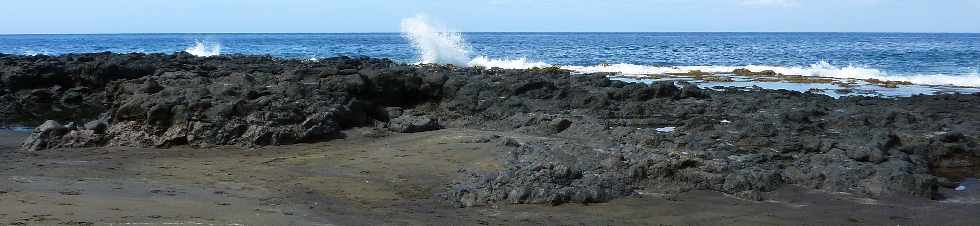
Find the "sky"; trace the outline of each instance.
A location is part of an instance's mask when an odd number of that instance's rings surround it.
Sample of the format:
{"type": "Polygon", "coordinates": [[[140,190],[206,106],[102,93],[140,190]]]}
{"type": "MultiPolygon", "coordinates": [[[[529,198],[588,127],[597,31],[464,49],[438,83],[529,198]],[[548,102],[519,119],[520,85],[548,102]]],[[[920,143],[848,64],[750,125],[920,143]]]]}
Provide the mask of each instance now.
{"type": "Polygon", "coordinates": [[[75,33],[302,33],[398,32],[401,19],[424,13],[457,31],[472,32],[963,32],[980,33],[980,0],[563,0],[297,0],[15,0],[3,2],[0,10],[0,34],[75,33]]]}

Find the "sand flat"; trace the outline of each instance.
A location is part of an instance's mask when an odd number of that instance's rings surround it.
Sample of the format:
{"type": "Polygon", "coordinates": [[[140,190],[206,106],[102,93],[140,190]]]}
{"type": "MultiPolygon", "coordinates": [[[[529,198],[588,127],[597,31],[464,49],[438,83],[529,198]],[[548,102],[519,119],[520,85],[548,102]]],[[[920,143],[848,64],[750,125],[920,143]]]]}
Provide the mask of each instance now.
{"type": "Polygon", "coordinates": [[[11,148],[9,144],[25,135],[21,133],[5,133],[0,166],[0,224],[59,224],[162,223],[233,225],[628,225],[968,225],[972,222],[980,222],[980,213],[975,204],[941,202],[929,200],[875,200],[871,202],[845,194],[824,193],[788,186],[770,194],[770,200],[759,202],[745,200],[709,191],[693,191],[666,198],[655,194],[638,195],[600,204],[530,205],[502,205],[486,207],[458,208],[446,204],[437,194],[448,187],[459,168],[493,169],[503,153],[492,143],[474,143],[465,138],[490,135],[520,136],[498,132],[458,129],[448,129],[414,134],[395,134],[379,138],[358,136],[355,130],[349,138],[327,142],[250,149],[236,146],[206,148],[180,147],[165,149],[124,148],[120,147],[26,152],[11,148]]]}

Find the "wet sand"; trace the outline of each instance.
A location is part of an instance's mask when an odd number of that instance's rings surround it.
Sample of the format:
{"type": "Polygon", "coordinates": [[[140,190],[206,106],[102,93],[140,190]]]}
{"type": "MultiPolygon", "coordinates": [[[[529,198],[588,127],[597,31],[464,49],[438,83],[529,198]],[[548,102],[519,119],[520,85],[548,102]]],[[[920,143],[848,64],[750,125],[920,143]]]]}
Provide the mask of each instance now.
{"type": "Polygon", "coordinates": [[[517,134],[460,129],[446,129],[431,132],[374,137],[366,130],[346,130],[347,138],[328,142],[249,149],[237,146],[203,148],[185,147],[154,149],[114,147],[26,152],[16,148],[27,134],[20,132],[0,132],[0,224],[26,225],[99,225],[135,223],[192,225],[197,224],[230,225],[973,225],[980,220],[980,205],[959,193],[949,196],[959,198],[942,201],[920,199],[876,200],[838,193],[830,194],[789,186],[767,195],[769,200],[760,202],[744,200],[714,192],[696,191],[674,195],[642,194],[599,204],[531,205],[502,205],[472,208],[455,208],[438,195],[450,186],[459,169],[496,169],[503,166],[499,161],[507,153],[494,142],[474,142],[475,138],[492,135],[538,139],[517,134]]]}

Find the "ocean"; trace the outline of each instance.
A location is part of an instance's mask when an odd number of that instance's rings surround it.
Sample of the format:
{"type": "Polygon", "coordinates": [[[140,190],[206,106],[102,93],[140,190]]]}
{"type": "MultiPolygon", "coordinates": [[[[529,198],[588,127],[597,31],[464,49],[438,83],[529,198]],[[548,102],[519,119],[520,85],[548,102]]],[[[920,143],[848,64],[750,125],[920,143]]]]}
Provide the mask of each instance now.
{"type": "Polygon", "coordinates": [[[204,56],[220,54],[265,54],[286,58],[314,59],[337,56],[364,56],[386,58],[405,63],[448,63],[510,68],[523,68],[555,65],[581,72],[618,72],[628,75],[659,74],[692,70],[723,73],[739,68],[748,68],[754,71],[771,70],[784,74],[841,78],[897,80],[924,85],[947,85],[980,88],[980,34],[876,33],[458,33],[434,31],[423,23],[403,22],[403,33],[297,34],[103,34],[81,35],[0,35],[0,53],[34,55],[38,54],[53,55],[108,51],[122,53],[170,53],[185,51],[204,56]]]}

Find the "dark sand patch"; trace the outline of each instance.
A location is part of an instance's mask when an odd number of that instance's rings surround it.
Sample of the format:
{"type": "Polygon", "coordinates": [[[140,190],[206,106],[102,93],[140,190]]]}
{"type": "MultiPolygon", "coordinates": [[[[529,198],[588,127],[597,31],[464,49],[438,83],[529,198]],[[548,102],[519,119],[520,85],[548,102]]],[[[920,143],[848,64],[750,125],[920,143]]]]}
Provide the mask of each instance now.
{"type": "Polygon", "coordinates": [[[0,182],[0,224],[139,223],[187,223],[273,225],[645,225],[970,225],[980,220],[977,204],[941,202],[922,199],[876,200],[843,194],[829,194],[788,186],[770,194],[767,201],[755,202],[713,192],[697,191],[664,197],[656,194],[645,194],[598,204],[534,205],[506,205],[470,208],[451,207],[436,194],[446,189],[461,168],[496,169],[501,155],[506,154],[497,142],[485,142],[478,138],[493,135],[526,139],[547,139],[505,133],[456,129],[413,134],[396,134],[380,138],[363,137],[353,130],[349,138],[329,142],[249,149],[230,146],[202,149],[182,147],[168,149],[96,148],[27,152],[11,149],[9,144],[25,135],[6,133],[1,136],[0,182]]]}

